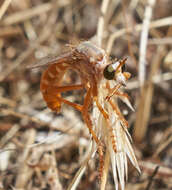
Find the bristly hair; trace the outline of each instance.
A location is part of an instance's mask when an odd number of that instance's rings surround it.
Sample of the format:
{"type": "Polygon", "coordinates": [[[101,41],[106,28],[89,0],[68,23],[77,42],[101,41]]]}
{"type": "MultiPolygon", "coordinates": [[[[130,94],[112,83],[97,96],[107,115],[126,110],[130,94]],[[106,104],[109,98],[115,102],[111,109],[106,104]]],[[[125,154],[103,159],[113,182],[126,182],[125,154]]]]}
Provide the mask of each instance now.
{"type": "MultiPolygon", "coordinates": [[[[96,116],[92,119],[95,121],[95,129],[98,133],[98,135],[104,142],[106,146],[106,148],[110,155],[111,162],[113,174],[115,185],[116,190],[118,190],[119,183],[120,185],[122,190],[124,190],[125,184],[126,179],[127,180],[128,171],[127,156],[131,162],[136,169],[140,172],[140,169],[134,153],[133,149],[131,145],[131,137],[127,129],[128,126],[125,125],[125,122],[122,121],[123,117],[119,110],[118,106],[116,102],[116,97],[114,96],[111,100],[111,101],[116,108],[116,111],[108,101],[104,101],[107,96],[108,92],[107,85],[107,81],[103,80],[102,80],[99,86],[99,101],[102,105],[107,111],[110,117],[108,121],[105,120],[102,115],[96,107],[94,107],[93,114],[96,116]],[[116,149],[114,151],[114,147],[115,145],[116,149]],[[96,119],[94,118],[98,118],[98,120],[96,119]]],[[[118,96],[133,110],[134,110],[129,101],[127,96],[118,96]]],[[[108,80],[109,86],[114,86],[114,81],[109,81],[108,80]]]]}
{"type": "MultiPolygon", "coordinates": [[[[140,172],[140,169],[133,150],[131,143],[132,140],[127,128],[129,126],[125,126],[125,123],[121,120],[121,116],[123,117],[119,110],[115,112],[112,106],[109,102],[105,100],[109,92],[107,85],[107,80],[102,79],[99,85],[99,90],[98,88],[99,93],[98,97],[99,101],[104,109],[108,112],[109,116],[110,116],[108,121],[105,119],[94,102],[93,113],[92,117],[94,128],[98,137],[104,142],[105,148],[108,152],[110,156],[111,163],[114,181],[115,185],[115,189],[118,190],[120,184],[121,190],[125,190],[125,183],[128,178],[128,161],[127,156],[131,162],[136,169],[140,172]]],[[[97,151],[97,147],[95,142],[90,137],[90,143],[88,147],[88,151],[86,152],[85,159],[80,169],[77,173],[69,188],[67,189],[75,189],[79,182],[84,172],[89,161],[95,156],[95,152],[97,151]]],[[[133,112],[134,110],[128,99],[125,93],[125,96],[118,96],[133,112]]],[[[115,105],[117,109],[119,109],[116,100],[117,98],[114,96],[111,100],[114,106],[115,105]]],[[[114,81],[108,81],[108,86],[114,86],[114,81]]]]}

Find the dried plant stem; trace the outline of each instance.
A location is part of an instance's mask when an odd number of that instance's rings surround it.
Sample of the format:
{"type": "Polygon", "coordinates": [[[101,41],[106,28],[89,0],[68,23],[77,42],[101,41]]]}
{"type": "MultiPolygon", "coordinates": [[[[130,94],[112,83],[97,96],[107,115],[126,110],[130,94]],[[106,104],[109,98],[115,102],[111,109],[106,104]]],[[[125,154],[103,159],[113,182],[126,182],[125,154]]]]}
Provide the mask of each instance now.
{"type": "Polygon", "coordinates": [[[8,26],[4,27],[1,27],[0,34],[0,38],[7,37],[5,38],[13,36],[18,36],[22,34],[22,32],[21,28],[20,28],[17,26],[8,26]]]}
{"type": "Polygon", "coordinates": [[[146,188],[145,189],[145,190],[149,190],[153,181],[153,179],[157,173],[159,169],[160,166],[156,166],[156,167],[151,177],[150,178],[146,188]]]}
{"type": "Polygon", "coordinates": [[[107,11],[108,5],[110,1],[111,0],[103,0],[101,8],[101,15],[98,22],[97,33],[98,40],[98,44],[101,48],[102,44],[103,35],[104,27],[105,19],[105,15],[107,11]]]}
{"type": "Polygon", "coordinates": [[[140,0],[131,0],[129,7],[130,10],[136,9],[137,5],[139,1],[140,0]]]}
{"type": "MultiPolygon", "coordinates": [[[[104,31],[105,17],[107,10],[110,0],[103,0],[101,7],[101,15],[98,22],[97,31],[97,42],[100,48],[102,46],[103,34],[104,31]]],[[[105,187],[107,179],[109,164],[110,156],[108,150],[106,153],[105,162],[102,173],[101,182],[100,189],[103,190],[105,189],[105,187]]]]}
{"type": "Polygon", "coordinates": [[[38,39],[35,42],[35,43],[28,45],[30,46],[26,49],[28,50],[23,51],[23,53],[19,55],[13,63],[13,64],[9,66],[6,70],[4,70],[0,77],[0,81],[2,81],[12,72],[19,67],[22,62],[28,58],[26,57],[28,57],[32,54],[34,50],[38,48],[40,44],[47,40],[50,35],[52,31],[48,30],[47,31],[47,27],[51,27],[55,22],[56,20],[54,18],[54,11],[52,11],[51,15],[49,17],[46,25],[42,30],[41,34],[40,34],[38,39]]]}
{"type": "MultiPolygon", "coordinates": [[[[172,72],[168,72],[163,74],[158,74],[154,76],[153,75],[152,81],[153,83],[158,84],[165,81],[172,80],[172,72]]],[[[134,89],[139,88],[139,82],[136,80],[132,81],[131,82],[129,81],[127,85],[126,89],[134,89]]]]}
{"type": "MultiPolygon", "coordinates": [[[[136,66],[137,69],[137,61],[135,56],[134,55],[132,44],[131,40],[131,36],[127,35],[128,50],[130,55],[133,59],[133,61],[136,66]]],[[[124,23],[126,27],[127,30],[129,28],[128,23],[128,21],[126,13],[126,9],[125,0],[122,0],[123,15],[125,19],[124,18],[124,23]]]]}
{"type": "Polygon", "coordinates": [[[143,24],[141,35],[140,45],[139,60],[139,79],[140,85],[141,87],[144,83],[145,79],[145,74],[146,70],[145,72],[146,62],[146,52],[148,37],[149,28],[150,22],[152,15],[152,9],[156,1],[157,0],[149,0],[148,3],[147,8],[146,6],[145,12],[143,24]]]}
{"type": "Polygon", "coordinates": [[[172,141],[172,135],[169,137],[170,138],[165,141],[163,141],[165,142],[161,144],[161,145],[157,150],[154,155],[154,157],[156,157],[169,145],[172,141]]]}
{"type": "Polygon", "coordinates": [[[14,101],[8,98],[0,96],[0,104],[4,104],[10,106],[11,107],[15,107],[17,103],[14,101]]]}
{"type": "Polygon", "coordinates": [[[81,165],[80,169],[78,170],[73,179],[69,185],[67,189],[68,190],[75,190],[77,187],[86,169],[87,163],[88,165],[89,161],[95,152],[93,149],[94,149],[95,143],[94,141],[93,143],[91,142],[88,147],[87,152],[85,154],[85,159],[81,165]]]}
{"type": "MultiPolygon", "coordinates": [[[[134,27],[129,27],[128,29],[124,28],[113,33],[109,38],[106,49],[107,53],[110,54],[113,44],[115,40],[116,39],[121,36],[125,35],[126,33],[130,33],[134,31],[141,31],[142,29],[143,24],[138,24],[134,27]]],[[[172,16],[164,18],[154,21],[152,21],[149,26],[150,30],[152,28],[156,28],[165,26],[172,25],[172,16]]]]}
{"type": "MultiPolygon", "coordinates": [[[[146,160],[148,161],[140,161],[139,164],[143,171],[149,175],[149,176],[152,175],[152,174],[155,170],[156,166],[157,168],[157,163],[150,161],[146,160]]],[[[158,171],[157,176],[161,178],[161,179],[164,178],[169,179],[169,181],[172,177],[172,169],[166,166],[163,166],[161,163],[161,166],[158,171]]]]}
{"type": "Polygon", "coordinates": [[[0,21],[1,19],[5,13],[9,6],[12,0],[5,0],[0,9],[0,21]]]}
{"type": "Polygon", "coordinates": [[[158,49],[157,54],[154,58],[151,65],[151,70],[149,76],[150,81],[145,85],[144,86],[142,89],[141,97],[139,103],[138,109],[136,117],[137,118],[134,129],[134,137],[137,142],[141,142],[143,139],[147,131],[148,122],[149,122],[151,108],[152,103],[152,99],[154,92],[154,85],[151,81],[152,81],[153,77],[157,72],[159,68],[161,61],[166,52],[164,51],[164,47],[160,46],[158,49]]]}
{"type": "Polygon", "coordinates": [[[5,109],[0,109],[2,115],[3,113],[3,116],[10,116],[8,115],[14,116],[21,119],[25,119],[41,126],[47,126],[52,129],[56,128],[58,130],[64,133],[69,133],[69,131],[58,128],[51,124],[52,123],[46,122],[44,121],[39,119],[36,117],[29,116],[25,114],[15,111],[12,109],[7,109],[3,108],[5,109]]]}
{"type": "MultiPolygon", "coordinates": [[[[23,189],[26,185],[30,179],[33,173],[33,171],[28,165],[26,161],[27,158],[29,154],[30,149],[24,149],[22,155],[23,156],[18,157],[18,161],[20,164],[19,170],[18,171],[18,175],[16,177],[15,188],[18,189],[23,189]]],[[[28,146],[34,143],[36,135],[36,131],[33,129],[31,129],[26,132],[25,133],[22,137],[22,139],[25,143],[25,146],[28,146]]]]}
{"type": "Polygon", "coordinates": [[[52,3],[44,3],[44,4],[34,7],[33,7],[29,9],[18,12],[11,15],[10,15],[3,20],[3,24],[5,25],[9,25],[14,24],[25,21],[26,20],[30,19],[38,15],[40,15],[46,12],[51,10],[53,7],[52,3]]]}
{"type": "Polygon", "coordinates": [[[15,137],[15,134],[19,131],[20,127],[16,124],[14,125],[13,126],[1,139],[0,142],[0,147],[3,147],[14,135],[15,137]]]}
{"type": "Polygon", "coordinates": [[[106,151],[104,168],[102,176],[102,179],[100,189],[103,190],[104,190],[106,185],[108,174],[110,160],[110,156],[109,151],[106,151]]]}

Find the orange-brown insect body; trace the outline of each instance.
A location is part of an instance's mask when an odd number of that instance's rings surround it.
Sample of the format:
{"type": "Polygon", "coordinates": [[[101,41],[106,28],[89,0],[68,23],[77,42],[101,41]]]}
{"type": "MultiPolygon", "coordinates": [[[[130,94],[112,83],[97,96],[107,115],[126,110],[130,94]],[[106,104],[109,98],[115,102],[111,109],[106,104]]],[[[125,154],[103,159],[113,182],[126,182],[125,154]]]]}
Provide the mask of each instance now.
{"type": "MultiPolygon", "coordinates": [[[[107,97],[102,101],[107,101],[110,105],[120,120],[123,126],[127,128],[128,124],[115,104],[111,99],[112,96],[115,95],[128,100],[125,94],[119,92],[119,87],[124,86],[131,74],[124,72],[122,68],[125,63],[126,59],[113,62],[108,60],[107,56],[104,50],[100,48],[88,41],[86,41],[81,43],[77,46],[72,48],[69,52],[57,57],[48,58],[36,65],[31,68],[42,66],[48,64],[48,68],[44,72],[41,78],[40,88],[44,99],[47,103],[48,107],[54,111],[59,112],[61,107],[62,103],[68,104],[81,112],[84,121],[88,127],[89,131],[97,145],[97,149],[99,154],[100,162],[100,174],[102,174],[103,162],[103,146],[101,140],[97,136],[95,130],[94,132],[92,121],[89,112],[89,108],[92,103],[95,102],[98,109],[108,123],[110,123],[109,120],[110,116],[104,106],[100,104],[101,94],[99,97],[99,89],[104,88],[108,93],[107,97]],[[86,89],[86,93],[83,105],[76,104],[65,99],[61,96],[61,93],[66,91],[84,89],[82,88],[86,89]],[[77,85],[73,85],[63,86],[62,82],[65,72],[69,69],[76,71],[79,75],[81,80],[81,84],[77,85]],[[108,80],[113,80],[117,82],[117,83],[112,89],[108,80]],[[102,86],[101,81],[103,81],[107,84],[102,86]],[[103,80],[106,79],[107,81],[103,80]]],[[[108,128],[111,135],[111,140],[114,152],[118,151],[117,150],[115,137],[112,126],[108,124],[108,128]]]]}
{"type": "Polygon", "coordinates": [[[89,42],[83,42],[77,47],[72,49],[71,53],[64,54],[62,58],[54,63],[49,65],[49,66],[43,74],[41,80],[40,88],[44,98],[49,108],[50,108],[55,111],[60,111],[61,105],[61,101],[57,99],[61,97],[61,95],[60,91],[58,94],[58,88],[61,84],[61,82],[65,73],[67,69],[72,69],[76,71],[80,76],[83,87],[87,89],[90,88],[92,89],[92,93],[91,95],[92,97],[97,96],[98,93],[97,88],[97,84],[101,77],[103,73],[102,74],[103,69],[106,65],[107,61],[103,60],[106,59],[105,52],[101,49],[89,42]]]}

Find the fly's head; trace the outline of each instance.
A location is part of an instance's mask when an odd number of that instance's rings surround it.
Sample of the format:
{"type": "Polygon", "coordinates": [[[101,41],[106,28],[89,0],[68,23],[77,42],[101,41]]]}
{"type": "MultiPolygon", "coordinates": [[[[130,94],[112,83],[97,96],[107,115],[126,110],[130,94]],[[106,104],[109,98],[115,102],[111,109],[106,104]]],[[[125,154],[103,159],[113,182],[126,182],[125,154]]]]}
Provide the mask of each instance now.
{"type": "Polygon", "coordinates": [[[130,77],[131,76],[130,73],[126,72],[125,71],[125,66],[127,58],[126,60],[126,58],[122,60],[115,61],[111,63],[105,67],[103,73],[104,77],[108,80],[114,80],[118,83],[124,86],[126,86],[126,82],[130,77]]]}

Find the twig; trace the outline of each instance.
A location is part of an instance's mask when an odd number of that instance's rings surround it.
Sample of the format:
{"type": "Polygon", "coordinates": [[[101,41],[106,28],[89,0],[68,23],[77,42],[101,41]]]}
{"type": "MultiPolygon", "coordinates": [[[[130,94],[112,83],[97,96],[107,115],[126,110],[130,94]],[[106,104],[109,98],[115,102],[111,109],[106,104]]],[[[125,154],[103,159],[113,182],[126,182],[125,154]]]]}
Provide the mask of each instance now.
{"type": "Polygon", "coordinates": [[[104,30],[105,16],[105,15],[107,11],[108,5],[110,0],[103,0],[101,8],[101,15],[98,22],[97,33],[98,40],[98,44],[101,48],[102,44],[103,34],[104,30]]]}
{"type": "Polygon", "coordinates": [[[7,142],[19,131],[20,127],[16,124],[1,138],[0,143],[0,147],[3,147],[6,143],[7,142]]]}
{"type": "Polygon", "coordinates": [[[148,0],[148,4],[145,10],[145,13],[143,25],[141,36],[140,44],[139,61],[139,78],[140,86],[143,86],[145,80],[146,60],[146,51],[148,36],[148,34],[150,22],[152,15],[152,9],[156,1],[157,0],[148,0]]]}
{"type": "Polygon", "coordinates": [[[100,189],[103,190],[104,190],[106,185],[108,174],[109,167],[110,157],[109,151],[106,151],[105,160],[104,168],[103,172],[102,177],[103,180],[102,180],[100,189]]]}
{"type": "Polygon", "coordinates": [[[54,125],[48,122],[43,121],[35,117],[32,117],[22,113],[16,112],[11,109],[0,109],[1,113],[1,114],[6,115],[11,115],[17,117],[21,119],[25,119],[29,121],[33,122],[40,125],[41,126],[48,126],[50,128],[58,130],[65,133],[68,133],[68,130],[65,130],[58,128],[54,125]]]}
{"type": "Polygon", "coordinates": [[[140,0],[131,0],[130,4],[129,5],[129,9],[132,10],[136,9],[137,5],[139,1],[140,0]]]}
{"type": "MultiPolygon", "coordinates": [[[[104,28],[105,21],[105,17],[107,10],[110,0],[103,0],[101,7],[101,15],[98,22],[97,31],[97,39],[98,37],[97,41],[99,46],[101,47],[102,45],[103,36],[104,28]]],[[[101,184],[100,186],[101,190],[104,190],[105,188],[106,183],[107,179],[109,164],[110,156],[108,151],[107,150],[106,155],[105,164],[103,169],[103,173],[101,179],[101,184]]]]}
{"type": "Polygon", "coordinates": [[[95,144],[91,142],[90,141],[90,145],[89,143],[87,151],[84,156],[84,161],[82,163],[80,168],[75,175],[68,187],[67,190],[75,190],[77,187],[86,169],[86,167],[89,162],[91,158],[95,153],[94,148],[95,144]]]}
{"type": "Polygon", "coordinates": [[[148,128],[148,124],[151,113],[152,106],[152,100],[154,92],[154,84],[151,82],[153,77],[158,72],[161,62],[161,61],[166,53],[166,52],[163,46],[159,46],[161,47],[158,47],[156,56],[152,59],[152,62],[149,75],[148,76],[149,79],[146,86],[145,84],[144,87],[142,89],[141,96],[139,101],[138,110],[136,114],[136,120],[133,132],[134,137],[137,142],[141,142],[146,134],[148,128]]]}
{"type": "MultiPolygon", "coordinates": [[[[165,81],[172,80],[172,72],[168,72],[163,74],[158,74],[154,76],[153,75],[152,82],[156,84],[160,84],[160,83],[165,81]]],[[[139,82],[136,80],[133,81],[129,82],[128,81],[126,89],[134,89],[139,88],[139,82]]]]}
{"type": "Polygon", "coordinates": [[[53,7],[52,3],[46,3],[39,5],[40,6],[33,7],[29,9],[18,12],[11,15],[7,17],[3,20],[3,24],[5,25],[9,25],[14,24],[25,21],[26,20],[30,19],[36,16],[51,10],[53,7]]]}
{"type": "MultiPolygon", "coordinates": [[[[24,148],[21,155],[17,158],[17,162],[20,163],[20,166],[18,170],[18,175],[16,177],[15,184],[15,188],[18,189],[23,189],[26,185],[27,183],[31,178],[34,171],[33,169],[28,166],[27,161],[27,160],[29,156],[30,149],[28,149],[24,148]]],[[[26,131],[21,138],[21,140],[25,146],[28,146],[34,143],[36,136],[36,130],[32,129],[26,131]]],[[[37,155],[38,157],[38,153],[37,151],[37,155]]]]}
{"type": "Polygon", "coordinates": [[[148,161],[141,161],[140,160],[139,165],[143,172],[148,173],[146,174],[151,175],[157,166],[158,165],[162,167],[159,167],[159,169],[157,173],[157,176],[163,178],[171,178],[172,176],[172,170],[171,168],[167,166],[163,166],[162,164],[158,164],[147,160],[148,161]]]}
{"type": "MultiPolygon", "coordinates": [[[[133,61],[137,69],[137,63],[136,58],[134,54],[131,40],[131,36],[127,35],[128,50],[130,55],[133,59],[133,61]]],[[[128,23],[128,21],[126,13],[126,9],[125,0],[122,0],[123,15],[125,19],[124,20],[125,25],[127,29],[129,28],[128,23]]]]}
{"type": "MultiPolygon", "coordinates": [[[[143,24],[138,24],[134,27],[129,27],[128,29],[124,28],[113,33],[109,38],[106,49],[107,53],[110,54],[113,44],[115,40],[116,39],[121,36],[125,35],[126,33],[130,33],[134,31],[141,31],[142,29],[143,24]]],[[[154,21],[152,21],[149,26],[150,30],[152,28],[156,28],[165,26],[172,25],[172,16],[164,18],[154,21]]]]}
{"type": "Polygon", "coordinates": [[[32,54],[35,49],[39,47],[39,45],[45,41],[50,35],[52,31],[51,30],[47,30],[47,26],[48,27],[52,26],[55,22],[56,20],[54,18],[54,12],[52,12],[48,19],[48,21],[45,27],[43,28],[41,33],[35,43],[29,45],[28,49],[18,56],[18,58],[14,61],[12,65],[7,68],[7,69],[2,72],[4,73],[1,73],[0,80],[1,81],[2,81],[12,72],[19,67],[20,64],[28,57],[32,54]]]}
{"type": "Polygon", "coordinates": [[[2,97],[0,95],[0,104],[4,104],[10,106],[11,107],[15,107],[17,103],[14,101],[8,98],[2,97]]]}
{"type": "Polygon", "coordinates": [[[157,157],[168,145],[172,142],[172,133],[168,140],[165,140],[165,142],[161,144],[162,145],[158,148],[153,157],[157,157]]]}
{"type": "Polygon", "coordinates": [[[12,0],[5,0],[0,9],[0,21],[1,19],[5,13],[8,8],[8,7],[10,4],[12,0]]]}
{"type": "Polygon", "coordinates": [[[164,38],[155,38],[149,39],[148,44],[161,45],[163,45],[172,44],[172,38],[170,37],[166,37],[164,38]]]}
{"type": "Polygon", "coordinates": [[[5,38],[13,36],[18,35],[20,34],[21,36],[22,32],[21,27],[20,29],[17,25],[16,27],[9,26],[5,27],[1,27],[0,34],[0,38],[7,37],[5,38]]]}
{"type": "Polygon", "coordinates": [[[151,175],[147,186],[145,189],[145,190],[149,190],[153,181],[153,179],[157,173],[159,169],[160,166],[156,166],[156,167],[152,175],[152,177],[151,175]]]}

